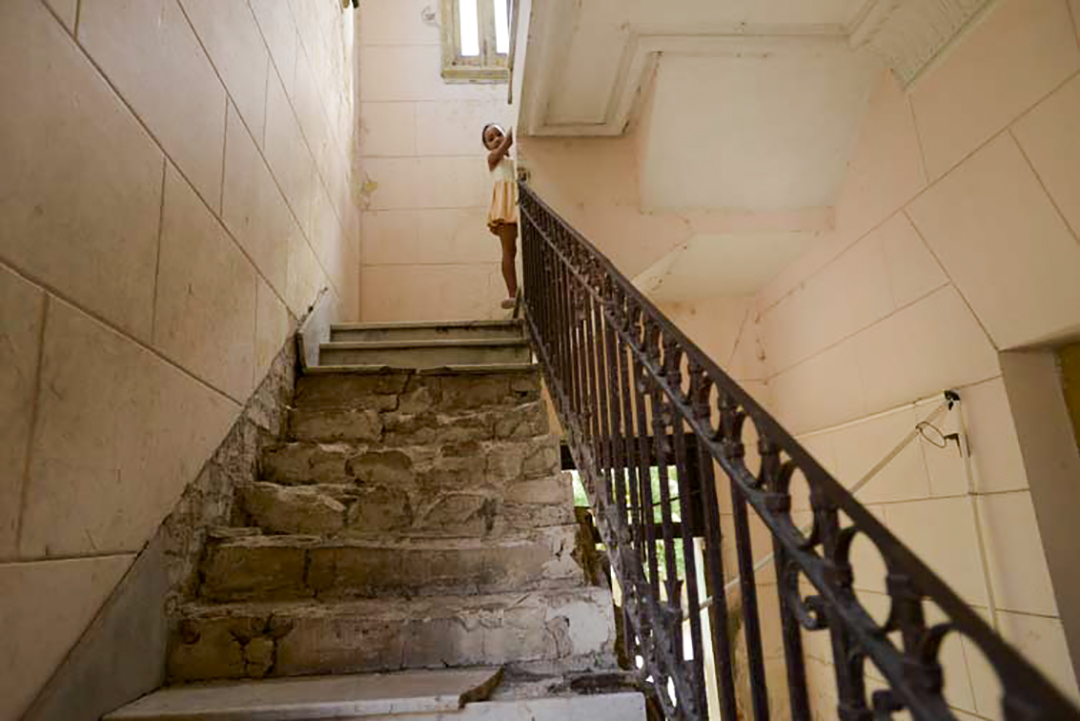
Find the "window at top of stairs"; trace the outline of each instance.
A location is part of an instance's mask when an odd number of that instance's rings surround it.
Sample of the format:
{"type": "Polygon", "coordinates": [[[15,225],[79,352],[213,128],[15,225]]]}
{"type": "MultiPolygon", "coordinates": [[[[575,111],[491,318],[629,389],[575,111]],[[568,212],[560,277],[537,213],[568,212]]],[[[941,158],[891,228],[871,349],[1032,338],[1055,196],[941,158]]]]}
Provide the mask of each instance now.
{"type": "Polygon", "coordinates": [[[508,65],[510,52],[510,21],[512,13],[511,0],[442,0],[442,22],[443,78],[448,81],[505,82],[509,79],[508,65]]]}

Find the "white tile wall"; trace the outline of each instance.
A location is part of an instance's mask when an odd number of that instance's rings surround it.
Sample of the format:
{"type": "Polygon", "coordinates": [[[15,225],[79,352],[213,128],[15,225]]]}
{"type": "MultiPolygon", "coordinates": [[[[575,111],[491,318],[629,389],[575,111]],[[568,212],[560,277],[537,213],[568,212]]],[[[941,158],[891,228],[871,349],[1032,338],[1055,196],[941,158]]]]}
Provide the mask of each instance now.
{"type": "Polygon", "coordinates": [[[237,108],[258,144],[262,144],[265,117],[267,76],[269,65],[269,54],[247,0],[181,0],[181,4],[200,39],[237,108]]]}
{"type": "Polygon", "coordinates": [[[921,301],[905,308],[853,338],[857,360],[865,392],[867,411],[882,410],[941,392],[945,389],[996,376],[1000,373],[995,350],[960,296],[951,285],[933,293],[921,301]]]}
{"type": "Polygon", "coordinates": [[[289,210],[262,156],[234,108],[230,108],[226,146],[222,217],[226,226],[240,244],[262,274],[280,294],[285,292],[287,269],[287,236],[293,221],[289,210]]]}
{"type": "Polygon", "coordinates": [[[14,629],[0,644],[0,718],[17,718],[80,635],[120,576],[230,427],[248,393],[285,342],[290,310],[301,314],[333,276],[344,321],[356,317],[359,216],[350,206],[351,143],[352,101],[351,13],[321,2],[298,14],[286,2],[255,2],[259,25],[245,1],[105,0],[82,4],[77,43],[72,40],[77,4],[66,0],[33,0],[0,3],[0,82],[7,92],[0,120],[0,192],[5,210],[0,226],[0,338],[0,405],[6,421],[0,439],[0,616],[14,629]],[[297,102],[296,55],[300,33],[313,45],[301,109],[317,108],[323,123],[312,133],[323,179],[292,109],[297,102]],[[309,247],[314,228],[324,231],[321,264],[309,247]],[[226,87],[234,100],[228,129],[226,87]],[[30,439],[29,413],[37,419],[30,439]]]}
{"type": "Polygon", "coordinates": [[[138,551],[200,469],[239,412],[239,406],[151,352],[136,345],[61,301],[52,300],[46,324],[41,383],[51,391],[41,395],[31,453],[20,552],[26,557],[103,554],[138,551]]]}
{"type": "Polygon", "coordinates": [[[167,175],[163,211],[159,277],[155,303],[154,346],[176,362],[236,401],[242,403],[253,390],[254,328],[256,301],[256,272],[216,218],[207,211],[192,190],[170,165],[167,175]]]}
{"type": "Polygon", "coordinates": [[[1067,328],[1080,329],[1080,284],[1073,282],[1080,273],[1080,247],[1043,190],[1011,135],[1002,134],[910,205],[910,216],[999,347],[1005,349],[1041,341],[1067,328]]]}
{"type": "Polygon", "coordinates": [[[1076,236],[1080,239],[1080,139],[1075,131],[1080,125],[1080,74],[1076,76],[1037,106],[1014,126],[1014,134],[1049,194],[1076,236]]]}
{"type": "Polygon", "coordinates": [[[948,277],[904,213],[898,213],[887,221],[875,232],[883,246],[889,278],[889,285],[895,307],[902,308],[922,298],[948,283],[948,277]]]}
{"type": "Polygon", "coordinates": [[[997,606],[1002,609],[1048,616],[1058,616],[1058,610],[1030,492],[1024,492],[997,494],[978,497],[978,506],[983,529],[991,582],[997,606]]]}
{"type": "Polygon", "coordinates": [[[20,563],[0,566],[0,616],[10,627],[5,640],[6,652],[0,656],[0,718],[18,719],[30,704],[35,694],[70,650],[74,640],[90,622],[95,612],[134,560],[133,554],[43,563],[20,563]]]}
{"type": "Polygon", "coordinates": [[[1021,490],[1029,486],[1015,426],[1012,420],[1012,412],[1000,377],[987,382],[962,389],[962,402],[970,439],[976,492],[985,493],[1021,490]]]}
{"type": "Polygon", "coordinates": [[[940,64],[917,83],[912,94],[912,102],[930,177],[935,180],[1063,82],[1080,67],[1080,50],[1069,27],[1068,7],[1063,0],[1006,0],[991,10],[989,16],[950,53],[948,61],[940,64]]]}
{"type": "Polygon", "coordinates": [[[99,0],[82,7],[78,40],[142,120],[211,208],[219,209],[225,128],[226,94],[205,52],[176,0],[156,0],[144,3],[130,3],[123,0],[99,0]]]}
{"type": "Polygon", "coordinates": [[[6,341],[0,345],[0,416],[6,420],[0,427],[0,470],[5,481],[0,482],[0,559],[14,558],[17,554],[17,536],[23,484],[35,397],[41,336],[44,321],[45,295],[43,291],[0,266],[0,324],[6,341]]]}
{"type": "Polygon", "coordinates": [[[151,327],[163,163],[162,152],[133,118],[45,7],[33,0],[16,0],[0,5],[0,83],[5,89],[5,112],[0,113],[0,197],[4,197],[0,234],[0,257],[136,337],[148,341],[151,327]]]}
{"type": "Polygon", "coordinates": [[[850,241],[856,240],[898,210],[926,185],[921,149],[907,95],[887,70],[870,103],[837,208],[836,225],[839,234],[850,241]]]}

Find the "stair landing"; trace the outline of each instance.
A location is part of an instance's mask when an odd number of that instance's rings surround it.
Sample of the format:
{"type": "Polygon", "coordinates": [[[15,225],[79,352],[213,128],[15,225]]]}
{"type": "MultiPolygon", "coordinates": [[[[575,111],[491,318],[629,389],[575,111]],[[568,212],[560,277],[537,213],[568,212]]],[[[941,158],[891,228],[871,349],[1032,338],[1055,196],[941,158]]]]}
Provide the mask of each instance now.
{"type": "Polygon", "coordinates": [[[508,367],[529,367],[531,354],[521,321],[474,321],[461,323],[438,322],[422,323],[363,323],[330,325],[329,340],[319,346],[319,366],[323,368],[373,370],[393,368],[419,370],[472,368],[481,371],[499,366],[508,367]]]}
{"type": "Polygon", "coordinates": [[[191,686],[167,689],[149,695],[105,717],[104,721],[311,721],[399,714],[427,714],[458,711],[469,701],[486,699],[499,682],[502,672],[498,669],[470,669],[342,676],[332,676],[191,686]]]}
{"type": "Polygon", "coordinates": [[[622,691],[586,696],[569,694],[514,698],[512,689],[489,699],[502,674],[496,669],[473,669],[290,679],[190,686],[156,692],[105,717],[102,721],[321,721],[325,719],[346,719],[376,721],[641,721],[645,719],[644,697],[638,692],[622,691]]]}

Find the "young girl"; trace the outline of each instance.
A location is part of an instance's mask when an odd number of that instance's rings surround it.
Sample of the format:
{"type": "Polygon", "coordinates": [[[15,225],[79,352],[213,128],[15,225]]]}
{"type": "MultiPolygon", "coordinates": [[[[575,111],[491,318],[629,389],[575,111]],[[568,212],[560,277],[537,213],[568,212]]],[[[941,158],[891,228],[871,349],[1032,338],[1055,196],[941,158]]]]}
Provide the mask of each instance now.
{"type": "Polygon", "coordinates": [[[500,303],[503,309],[514,308],[518,291],[515,262],[518,227],[518,193],[513,162],[508,154],[513,142],[513,132],[506,133],[499,125],[491,123],[484,126],[482,133],[482,142],[489,153],[487,162],[493,181],[492,199],[487,221],[490,231],[500,238],[502,249],[502,272],[509,297],[500,303]]]}

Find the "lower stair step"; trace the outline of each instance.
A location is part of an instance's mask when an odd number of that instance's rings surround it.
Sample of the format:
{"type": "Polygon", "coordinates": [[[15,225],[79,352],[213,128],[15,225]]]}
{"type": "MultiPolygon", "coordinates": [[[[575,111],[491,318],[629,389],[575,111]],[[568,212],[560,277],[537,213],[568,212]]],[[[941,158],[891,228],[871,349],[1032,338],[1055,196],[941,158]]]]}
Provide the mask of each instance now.
{"type": "Polygon", "coordinates": [[[540,698],[512,701],[492,701],[469,704],[459,712],[435,715],[411,717],[409,721],[528,721],[647,721],[644,695],[639,692],[621,692],[586,696],[576,695],[540,698]]]}
{"type": "Polygon", "coordinates": [[[175,682],[466,667],[545,662],[564,671],[614,669],[615,626],[610,591],[595,587],[475,596],[449,596],[356,600],[352,601],[230,604],[190,604],[182,608],[178,631],[169,655],[169,678],[175,682]]]}
{"type": "Polygon", "coordinates": [[[524,338],[524,328],[521,321],[492,321],[436,322],[371,323],[335,324],[330,327],[330,341],[338,342],[460,340],[519,340],[524,338]]]}
{"type": "Polygon", "coordinates": [[[468,702],[486,699],[498,684],[501,676],[501,669],[483,668],[475,669],[401,672],[403,673],[314,677],[192,686],[166,689],[153,693],[106,716],[104,721],[315,721],[323,719],[361,718],[394,714],[423,714],[458,711],[468,702]]]}
{"type": "Polygon", "coordinates": [[[485,685],[466,690],[472,679],[498,679],[497,671],[443,671],[407,672],[402,674],[324,677],[191,686],[157,691],[105,717],[103,721],[321,721],[325,719],[370,719],[374,721],[547,721],[646,721],[645,699],[640,692],[628,690],[587,695],[558,695],[528,698],[472,701],[470,696],[488,693],[485,685]]]}
{"type": "Polygon", "coordinates": [[[359,365],[364,366],[383,366],[416,369],[428,369],[459,365],[482,365],[530,362],[531,354],[528,344],[524,339],[504,340],[447,340],[384,342],[337,342],[325,343],[320,346],[320,361],[322,365],[338,366],[359,365]]]}
{"type": "Polygon", "coordinates": [[[555,526],[498,538],[369,540],[353,539],[321,539],[309,536],[247,536],[210,544],[203,566],[202,597],[214,601],[233,601],[281,599],[443,595],[457,593],[493,593],[585,585],[586,579],[575,557],[578,526],[555,526]]]}

